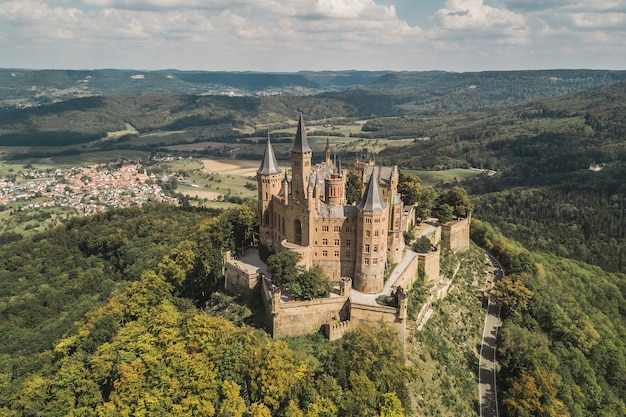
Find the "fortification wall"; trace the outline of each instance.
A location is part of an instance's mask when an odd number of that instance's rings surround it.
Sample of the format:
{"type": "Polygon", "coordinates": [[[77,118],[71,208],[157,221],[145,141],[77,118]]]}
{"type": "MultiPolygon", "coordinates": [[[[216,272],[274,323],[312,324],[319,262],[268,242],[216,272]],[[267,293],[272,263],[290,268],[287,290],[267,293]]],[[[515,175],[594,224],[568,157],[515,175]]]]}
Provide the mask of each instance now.
{"type": "Polygon", "coordinates": [[[439,280],[440,276],[440,250],[439,250],[428,252],[429,253],[418,254],[418,264],[423,266],[426,276],[426,282],[434,282],[439,280]]]}
{"type": "Polygon", "coordinates": [[[398,310],[393,307],[360,304],[356,303],[351,303],[350,320],[352,329],[363,327],[371,328],[380,326],[382,323],[395,331],[402,342],[404,338],[406,327],[406,320],[402,320],[398,318],[398,310]]]}
{"type": "MultiPolygon", "coordinates": [[[[419,254],[414,254],[413,258],[409,262],[404,270],[400,274],[392,286],[397,288],[401,287],[405,289],[410,289],[415,281],[416,279],[418,267],[419,258],[419,254]]],[[[411,252],[407,252],[407,254],[411,254],[411,252]]]]}
{"type": "Polygon", "coordinates": [[[471,217],[462,219],[450,224],[442,225],[442,242],[452,250],[456,252],[464,251],[469,249],[470,241],[469,237],[471,217]]]}
{"type": "Polygon", "coordinates": [[[244,270],[238,267],[236,261],[230,261],[224,264],[223,273],[225,280],[225,289],[237,293],[241,293],[255,288],[258,283],[259,277],[258,273],[251,274],[244,270]]]}
{"type": "Polygon", "coordinates": [[[265,308],[272,320],[272,336],[276,339],[312,334],[321,330],[323,325],[329,322],[340,322],[350,319],[349,296],[339,296],[335,295],[328,298],[300,301],[285,301],[277,291],[271,288],[271,281],[267,279],[262,281],[262,295],[265,308]]]}

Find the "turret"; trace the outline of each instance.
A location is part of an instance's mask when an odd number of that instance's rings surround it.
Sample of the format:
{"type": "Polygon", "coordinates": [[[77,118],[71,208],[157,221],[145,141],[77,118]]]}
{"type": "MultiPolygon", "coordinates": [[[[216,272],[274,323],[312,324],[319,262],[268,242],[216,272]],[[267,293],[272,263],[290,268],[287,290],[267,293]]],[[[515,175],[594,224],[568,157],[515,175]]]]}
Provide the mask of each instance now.
{"type": "Polygon", "coordinates": [[[371,174],[363,198],[357,206],[358,211],[357,252],[356,267],[354,281],[354,289],[366,293],[377,293],[383,290],[385,267],[387,259],[387,212],[388,208],[381,195],[378,183],[377,171],[373,169],[371,174]]]}
{"type": "Polygon", "coordinates": [[[331,162],[331,154],[330,150],[329,137],[327,137],[325,152],[325,159],[326,165],[330,166],[331,162]]]}
{"type": "Polygon", "coordinates": [[[293,147],[291,151],[292,175],[292,183],[291,196],[298,204],[308,197],[308,183],[311,172],[311,163],[312,151],[308,143],[302,114],[300,114],[296,135],[293,147]]]}
{"type": "Polygon", "coordinates": [[[261,243],[273,248],[271,236],[273,228],[271,210],[270,204],[273,196],[278,195],[281,188],[281,170],[278,166],[271,143],[269,135],[268,136],[265,152],[261,164],[257,171],[258,205],[258,218],[261,243]]]}

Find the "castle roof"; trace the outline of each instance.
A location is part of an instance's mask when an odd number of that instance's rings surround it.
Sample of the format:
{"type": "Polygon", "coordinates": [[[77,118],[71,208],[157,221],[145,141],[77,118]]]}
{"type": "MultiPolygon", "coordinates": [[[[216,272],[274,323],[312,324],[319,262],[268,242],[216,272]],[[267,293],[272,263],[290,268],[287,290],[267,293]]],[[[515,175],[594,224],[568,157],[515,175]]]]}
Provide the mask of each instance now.
{"type": "MultiPolygon", "coordinates": [[[[387,185],[391,184],[392,179],[397,173],[397,166],[381,166],[376,168],[378,172],[378,179],[380,184],[387,185]]],[[[375,168],[374,166],[366,166],[364,169],[364,175],[366,178],[371,175],[375,168]]]]}
{"type": "Polygon", "coordinates": [[[308,143],[302,114],[300,112],[298,125],[295,139],[293,147],[291,152],[304,153],[313,153],[308,143]]]}
{"type": "Polygon", "coordinates": [[[363,198],[357,207],[362,211],[373,212],[379,212],[383,210],[387,207],[382,197],[378,183],[376,170],[373,170],[370,176],[367,187],[364,194],[363,198]]]}
{"type": "Polygon", "coordinates": [[[278,166],[272,146],[268,135],[267,143],[263,158],[260,166],[256,172],[262,175],[268,175],[277,174],[281,173],[281,169],[278,166]]]}
{"type": "Polygon", "coordinates": [[[346,218],[357,219],[357,207],[350,205],[331,205],[321,202],[318,209],[318,213],[321,217],[330,218],[346,218]]]}

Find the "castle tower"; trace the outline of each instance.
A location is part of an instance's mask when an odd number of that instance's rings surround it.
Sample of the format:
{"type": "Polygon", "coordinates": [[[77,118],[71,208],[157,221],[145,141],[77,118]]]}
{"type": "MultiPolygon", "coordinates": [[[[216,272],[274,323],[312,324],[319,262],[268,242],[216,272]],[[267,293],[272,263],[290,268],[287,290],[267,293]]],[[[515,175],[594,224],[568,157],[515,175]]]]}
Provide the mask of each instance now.
{"type": "Polygon", "coordinates": [[[296,204],[299,204],[308,198],[308,184],[311,171],[311,163],[312,151],[308,143],[302,114],[300,114],[295,140],[291,152],[292,174],[291,197],[296,204]]]}
{"type": "Polygon", "coordinates": [[[264,155],[260,166],[257,170],[258,202],[258,216],[260,239],[261,243],[273,248],[272,235],[273,225],[270,205],[273,197],[279,193],[281,189],[281,171],[277,164],[274,152],[268,135],[267,142],[264,155]]]}
{"type": "Polygon", "coordinates": [[[330,166],[331,164],[331,154],[330,150],[329,137],[327,137],[325,152],[325,161],[326,165],[330,166]]]}
{"type": "Polygon", "coordinates": [[[345,180],[340,173],[334,173],[328,178],[326,178],[324,182],[325,186],[325,203],[332,205],[345,205],[345,180]]]}
{"type": "Polygon", "coordinates": [[[377,173],[375,169],[371,173],[363,198],[358,205],[358,223],[354,288],[360,292],[369,293],[377,293],[382,291],[384,284],[385,267],[387,259],[387,214],[388,208],[384,201],[380,192],[377,173]]]}

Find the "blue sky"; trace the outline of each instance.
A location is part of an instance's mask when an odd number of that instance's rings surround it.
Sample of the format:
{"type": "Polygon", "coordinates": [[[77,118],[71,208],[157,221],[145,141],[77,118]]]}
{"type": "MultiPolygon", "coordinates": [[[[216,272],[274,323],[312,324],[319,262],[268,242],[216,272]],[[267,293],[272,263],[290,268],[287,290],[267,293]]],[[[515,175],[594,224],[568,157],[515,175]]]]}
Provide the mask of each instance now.
{"type": "Polygon", "coordinates": [[[104,68],[257,71],[342,70],[349,69],[374,70],[432,70],[465,71],[570,68],[626,69],[626,0],[257,0],[0,0],[0,68],[52,68],[85,69],[104,68]]]}

